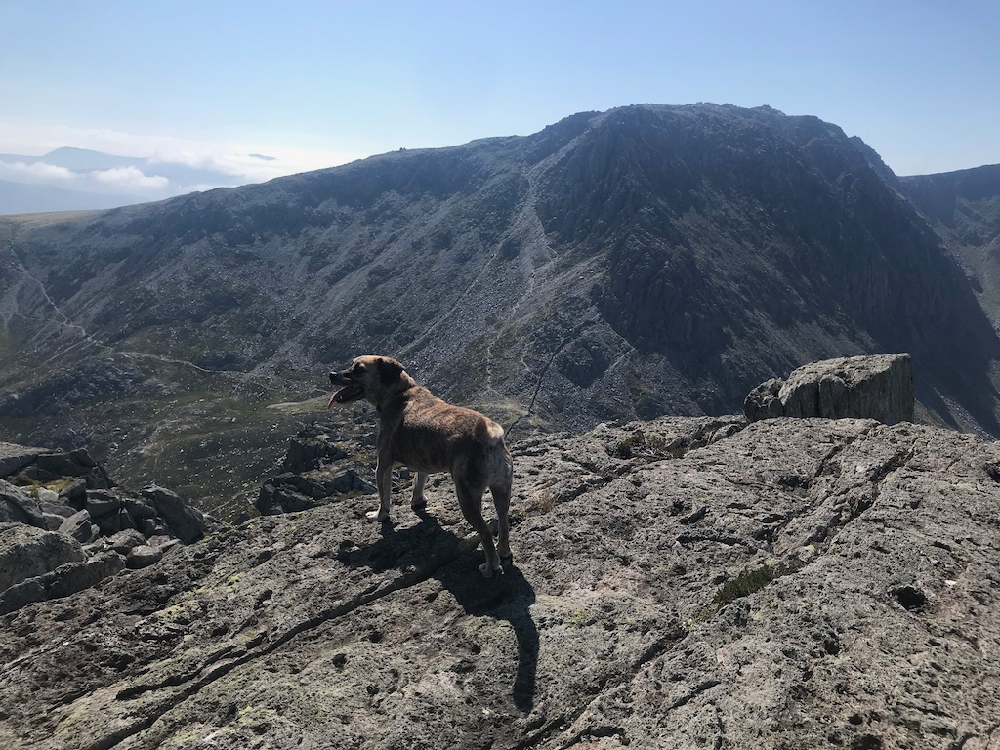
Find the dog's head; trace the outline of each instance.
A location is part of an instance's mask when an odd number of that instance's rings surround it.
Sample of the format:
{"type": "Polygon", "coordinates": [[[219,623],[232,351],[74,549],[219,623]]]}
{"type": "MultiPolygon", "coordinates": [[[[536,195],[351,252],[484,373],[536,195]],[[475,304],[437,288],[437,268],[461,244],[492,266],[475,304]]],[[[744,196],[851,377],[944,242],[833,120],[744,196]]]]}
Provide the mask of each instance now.
{"type": "Polygon", "coordinates": [[[343,370],[328,373],[332,384],[341,387],[331,398],[328,404],[328,409],[335,403],[347,403],[361,399],[367,400],[376,406],[380,406],[391,398],[414,384],[413,380],[407,375],[398,361],[389,357],[370,355],[364,355],[354,359],[349,367],[343,370]]]}

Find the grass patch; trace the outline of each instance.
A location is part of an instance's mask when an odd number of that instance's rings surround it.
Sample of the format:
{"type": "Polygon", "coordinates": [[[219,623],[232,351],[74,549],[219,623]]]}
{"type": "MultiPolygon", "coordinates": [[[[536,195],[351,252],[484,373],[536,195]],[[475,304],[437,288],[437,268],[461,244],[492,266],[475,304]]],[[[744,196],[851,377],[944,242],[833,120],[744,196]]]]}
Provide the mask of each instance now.
{"type": "Polygon", "coordinates": [[[656,435],[648,435],[641,429],[636,429],[631,435],[615,444],[612,449],[612,455],[623,459],[627,459],[639,456],[653,456],[658,455],[664,450],[666,442],[663,437],[656,435]]]}
{"type": "Polygon", "coordinates": [[[762,590],[778,578],[795,572],[798,568],[784,563],[779,563],[775,565],[766,564],[758,568],[743,571],[735,577],[725,582],[717,591],[711,604],[699,608],[692,617],[693,622],[698,623],[707,621],[721,608],[739,599],[749,596],[762,590]]]}

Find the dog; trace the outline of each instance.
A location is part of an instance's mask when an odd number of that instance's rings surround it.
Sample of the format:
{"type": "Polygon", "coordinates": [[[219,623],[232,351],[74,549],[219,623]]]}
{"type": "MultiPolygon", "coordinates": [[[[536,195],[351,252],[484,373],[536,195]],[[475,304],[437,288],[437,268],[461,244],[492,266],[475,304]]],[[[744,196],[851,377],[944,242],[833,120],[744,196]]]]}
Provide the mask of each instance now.
{"type": "Polygon", "coordinates": [[[415,473],[410,506],[418,511],[427,506],[423,491],[429,473],[448,471],[453,479],[462,513],[478,534],[486,559],[479,569],[486,578],[503,572],[500,558],[512,559],[509,542],[509,511],[513,474],[513,462],[504,440],[504,428],[478,412],[445,402],[417,383],[394,358],[366,355],[355,358],[347,369],[328,373],[331,384],[340,387],[329,400],[328,407],[364,399],[374,405],[379,415],[376,480],[380,501],[379,510],[366,513],[369,519],[387,523],[390,518],[391,474],[394,463],[403,463],[415,473]],[[490,529],[482,515],[482,496],[488,487],[491,493],[497,514],[498,533],[496,547],[490,529]]]}

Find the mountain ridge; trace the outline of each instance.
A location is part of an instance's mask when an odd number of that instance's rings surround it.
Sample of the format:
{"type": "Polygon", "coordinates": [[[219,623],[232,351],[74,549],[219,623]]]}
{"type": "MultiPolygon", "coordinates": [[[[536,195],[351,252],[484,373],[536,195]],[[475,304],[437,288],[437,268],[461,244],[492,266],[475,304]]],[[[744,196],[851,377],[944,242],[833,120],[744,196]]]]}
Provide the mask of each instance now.
{"type": "Polygon", "coordinates": [[[321,395],[323,371],[365,351],[396,355],[418,379],[446,398],[479,407],[519,430],[583,429],[601,421],[736,412],[750,388],[812,360],[871,352],[912,352],[921,419],[998,435],[996,371],[1000,343],[964,275],[874,151],[819,118],[722,105],[639,105],[566,117],[532,136],[486,139],[455,147],[399,151],[259,185],[208,191],[57,224],[0,223],[0,260],[10,272],[0,291],[7,351],[18,357],[0,369],[0,419],[20,442],[64,445],[80,439],[66,434],[65,395],[77,393],[94,441],[119,445],[118,474],[157,444],[149,425],[155,412],[179,466],[181,444],[191,456],[200,419],[265,420],[267,406],[321,395]],[[101,373],[104,391],[128,406],[90,398],[80,382],[101,373]],[[198,392],[206,404],[179,397],[184,391],[198,392]],[[73,386],[45,387],[50,378],[73,386]]]}

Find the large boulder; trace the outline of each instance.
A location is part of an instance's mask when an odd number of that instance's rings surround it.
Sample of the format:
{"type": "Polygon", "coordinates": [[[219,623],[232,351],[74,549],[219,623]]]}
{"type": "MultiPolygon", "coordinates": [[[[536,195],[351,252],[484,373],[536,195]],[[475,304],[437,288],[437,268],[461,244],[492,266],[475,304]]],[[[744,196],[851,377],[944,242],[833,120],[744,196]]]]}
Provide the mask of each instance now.
{"type": "Polygon", "coordinates": [[[34,462],[38,455],[44,453],[45,449],[29,447],[0,441],[0,478],[5,478],[14,475],[23,468],[34,462]]]}
{"type": "Polygon", "coordinates": [[[780,417],[811,418],[870,418],[886,424],[913,421],[914,395],[911,359],[908,354],[887,355],[865,355],[818,361],[796,369],[785,380],[771,379],[754,388],[745,398],[744,411],[750,421],[780,417]]]}
{"type": "Polygon", "coordinates": [[[105,552],[84,561],[68,562],[51,571],[24,580],[10,587],[0,595],[0,615],[14,611],[28,604],[54,599],[64,598],[88,588],[92,588],[105,579],[118,573],[125,567],[125,560],[115,552],[105,552]]]}
{"type": "Polygon", "coordinates": [[[64,534],[45,530],[21,523],[0,523],[0,592],[28,578],[46,573],[68,562],[78,562],[84,560],[84,554],[81,546],[76,540],[64,534]]]}
{"type": "Polygon", "coordinates": [[[183,501],[176,493],[162,487],[152,485],[142,490],[142,495],[153,504],[158,516],[165,520],[173,534],[183,542],[188,545],[204,536],[205,522],[203,514],[183,501]]]}
{"type": "Polygon", "coordinates": [[[47,528],[47,523],[37,500],[29,495],[20,487],[4,480],[0,479],[0,522],[19,522],[42,528],[47,528]]]}

